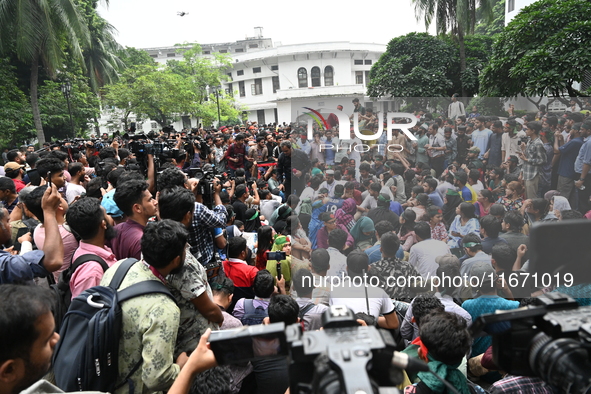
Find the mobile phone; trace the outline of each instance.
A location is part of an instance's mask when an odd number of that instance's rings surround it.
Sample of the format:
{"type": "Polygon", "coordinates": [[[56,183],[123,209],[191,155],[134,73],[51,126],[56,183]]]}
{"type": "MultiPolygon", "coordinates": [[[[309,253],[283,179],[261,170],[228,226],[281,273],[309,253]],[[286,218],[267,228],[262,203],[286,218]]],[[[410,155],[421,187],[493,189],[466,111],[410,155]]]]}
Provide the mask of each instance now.
{"type": "Polygon", "coordinates": [[[212,332],[209,339],[211,349],[214,353],[218,365],[237,364],[269,357],[278,356],[287,356],[289,352],[285,332],[285,324],[282,322],[265,325],[260,325],[246,326],[236,329],[217,331],[212,332]]]}
{"type": "Polygon", "coordinates": [[[39,174],[37,169],[32,169],[26,172],[29,178],[30,183],[35,186],[39,186],[41,182],[41,178],[39,174]]]}
{"type": "Polygon", "coordinates": [[[279,251],[273,252],[268,251],[266,254],[267,260],[272,260],[281,261],[286,259],[286,252],[279,251]]]}

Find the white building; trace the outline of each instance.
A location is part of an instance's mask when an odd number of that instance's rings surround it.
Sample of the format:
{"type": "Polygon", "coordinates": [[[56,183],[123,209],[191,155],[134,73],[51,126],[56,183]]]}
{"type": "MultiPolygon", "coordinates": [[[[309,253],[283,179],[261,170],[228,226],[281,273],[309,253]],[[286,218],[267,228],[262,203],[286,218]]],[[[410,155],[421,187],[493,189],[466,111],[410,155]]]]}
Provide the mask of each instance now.
{"type": "MultiPolygon", "coordinates": [[[[365,97],[370,68],[386,50],[386,45],[343,42],[331,42],[289,45],[273,44],[272,39],[259,36],[231,43],[201,44],[204,57],[216,52],[231,54],[233,68],[227,71],[230,80],[222,85],[226,92],[231,92],[247,114],[248,120],[257,121],[261,124],[291,122],[308,112],[304,107],[309,107],[322,113],[335,110],[337,105],[343,105],[345,113],[353,113],[352,97],[358,97],[365,107],[370,107],[376,104],[365,97]]],[[[157,62],[164,63],[170,59],[182,59],[182,50],[191,48],[187,47],[162,47],[145,49],[157,62]]],[[[198,120],[185,117],[174,124],[176,129],[196,125],[198,120]]],[[[145,131],[158,128],[155,122],[146,121],[136,126],[145,131]]],[[[116,125],[117,115],[112,114],[109,120],[111,129],[116,125]]],[[[386,104],[381,104],[380,109],[388,109],[386,104]]],[[[136,121],[132,114],[130,121],[136,121]]]]}
{"type": "Polygon", "coordinates": [[[520,12],[522,8],[534,3],[534,2],[538,0],[506,0],[505,5],[505,26],[507,26],[510,21],[520,12]]]}

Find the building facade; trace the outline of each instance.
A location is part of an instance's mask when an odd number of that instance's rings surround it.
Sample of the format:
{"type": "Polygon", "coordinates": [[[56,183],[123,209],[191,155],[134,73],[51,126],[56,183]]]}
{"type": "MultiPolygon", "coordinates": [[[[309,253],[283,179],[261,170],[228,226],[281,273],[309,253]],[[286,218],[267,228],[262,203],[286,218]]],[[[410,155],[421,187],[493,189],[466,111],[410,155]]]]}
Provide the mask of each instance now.
{"type": "MultiPolygon", "coordinates": [[[[272,39],[259,36],[230,43],[206,44],[201,45],[203,56],[210,56],[215,52],[231,54],[232,69],[226,71],[229,79],[222,87],[228,94],[232,94],[244,111],[249,121],[256,121],[261,124],[276,123],[289,123],[303,116],[308,111],[303,107],[309,107],[322,113],[335,110],[337,105],[343,105],[345,113],[353,113],[353,105],[350,98],[357,97],[370,106],[375,105],[365,95],[371,67],[386,50],[386,45],[345,42],[329,42],[289,45],[273,44],[272,39]]],[[[182,59],[182,50],[190,47],[176,47],[144,48],[156,62],[164,63],[170,59],[182,59]]],[[[153,122],[147,121],[137,127],[147,131],[157,126],[153,122]]],[[[175,123],[175,128],[179,129],[187,126],[187,118],[175,123]]],[[[190,118],[191,126],[196,126],[198,120],[190,118]]]]}

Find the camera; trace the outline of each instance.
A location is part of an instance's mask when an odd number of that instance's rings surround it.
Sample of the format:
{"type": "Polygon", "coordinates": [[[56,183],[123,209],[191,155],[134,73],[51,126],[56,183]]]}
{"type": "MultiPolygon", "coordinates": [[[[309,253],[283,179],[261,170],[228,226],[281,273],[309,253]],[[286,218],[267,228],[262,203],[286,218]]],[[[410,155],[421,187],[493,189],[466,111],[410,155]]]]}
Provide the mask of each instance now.
{"type": "Polygon", "coordinates": [[[470,328],[474,337],[483,332],[492,335],[493,360],[500,369],[513,375],[530,376],[537,376],[546,382],[558,388],[564,393],[588,393],[591,388],[591,359],[589,350],[591,343],[591,306],[579,307],[575,300],[560,293],[548,293],[537,298],[535,306],[530,306],[526,309],[503,311],[492,314],[480,316],[470,328]]]}
{"type": "Polygon", "coordinates": [[[281,261],[286,259],[286,252],[279,251],[273,252],[268,251],[266,254],[267,260],[272,260],[281,261]]]}
{"type": "Polygon", "coordinates": [[[383,392],[400,393],[395,387],[403,381],[402,369],[428,371],[427,365],[418,360],[406,358],[393,351],[396,345],[390,333],[372,326],[359,326],[352,311],[345,306],[333,305],[322,316],[323,330],[303,332],[302,326],[298,323],[285,327],[284,323],[245,327],[237,329],[212,332],[209,341],[217,361],[221,365],[254,361],[269,357],[285,356],[289,355],[290,392],[294,394],[313,393],[350,393],[357,392],[374,393],[383,392]]]}

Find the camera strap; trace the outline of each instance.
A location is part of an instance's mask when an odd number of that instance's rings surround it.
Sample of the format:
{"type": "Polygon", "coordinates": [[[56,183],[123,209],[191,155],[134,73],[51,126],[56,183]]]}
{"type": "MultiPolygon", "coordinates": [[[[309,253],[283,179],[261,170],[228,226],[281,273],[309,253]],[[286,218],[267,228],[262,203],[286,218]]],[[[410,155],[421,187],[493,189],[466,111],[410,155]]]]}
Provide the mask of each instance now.
{"type": "MultiPolygon", "coordinates": [[[[371,315],[369,305],[368,292],[367,287],[368,286],[364,285],[365,296],[366,302],[367,314],[370,315],[371,315]]],[[[364,277],[366,276],[366,269],[362,270],[364,277]]]]}

